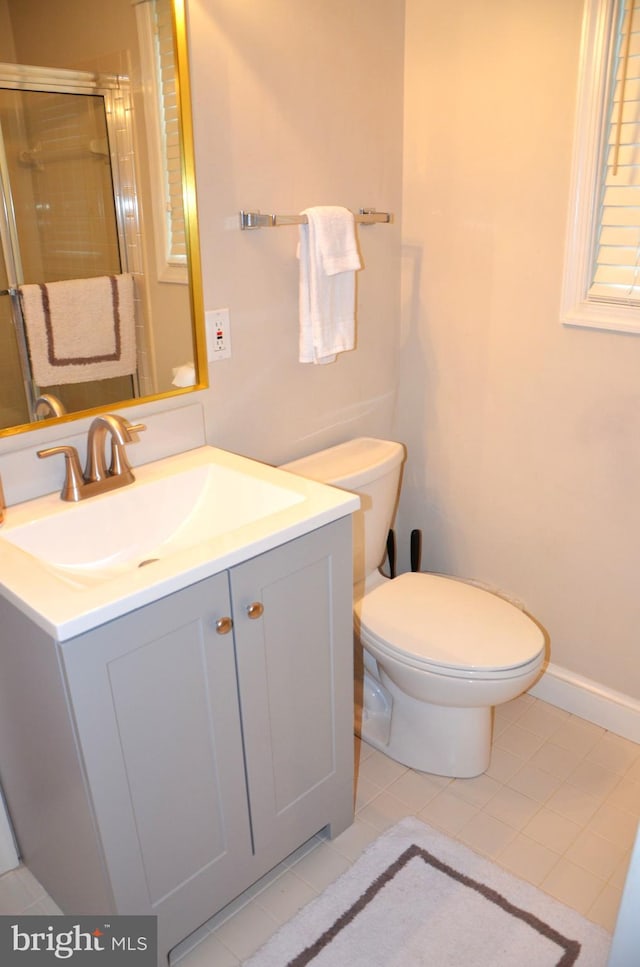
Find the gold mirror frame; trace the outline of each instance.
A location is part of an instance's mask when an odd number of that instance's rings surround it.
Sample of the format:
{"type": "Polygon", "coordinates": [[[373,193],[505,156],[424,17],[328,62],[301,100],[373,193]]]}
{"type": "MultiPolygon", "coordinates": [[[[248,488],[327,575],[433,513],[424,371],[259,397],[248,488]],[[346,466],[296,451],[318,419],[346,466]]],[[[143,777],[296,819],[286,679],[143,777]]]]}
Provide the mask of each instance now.
{"type": "Polygon", "coordinates": [[[180,109],[182,161],[182,186],[187,242],[189,293],[193,335],[194,364],[197,376],[196,383],[192,386],[170,390],[155,394],[131,398],[47,419],[0,429],[0,439],[61,424],[69,423],[91,415],[140,405],[144,403],[179,397],[208,387],[206,342],[197,210],[193,130],[191,106],[187,33],[185,0],[171,0],[172,8],[177,73],[176,82],[180,109]]]}

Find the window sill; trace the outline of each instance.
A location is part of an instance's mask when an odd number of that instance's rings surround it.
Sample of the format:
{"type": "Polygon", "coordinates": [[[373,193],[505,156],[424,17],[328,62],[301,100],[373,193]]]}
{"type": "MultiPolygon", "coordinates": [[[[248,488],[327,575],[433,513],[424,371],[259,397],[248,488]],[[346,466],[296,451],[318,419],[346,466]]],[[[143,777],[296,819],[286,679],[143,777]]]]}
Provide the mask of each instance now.
{"type": "Polygon", "coordinates": [[[561,315],[561,322],[565,325],[629,333],[640,333],[640,306],[619,306],[583,301],[561,315]]]}

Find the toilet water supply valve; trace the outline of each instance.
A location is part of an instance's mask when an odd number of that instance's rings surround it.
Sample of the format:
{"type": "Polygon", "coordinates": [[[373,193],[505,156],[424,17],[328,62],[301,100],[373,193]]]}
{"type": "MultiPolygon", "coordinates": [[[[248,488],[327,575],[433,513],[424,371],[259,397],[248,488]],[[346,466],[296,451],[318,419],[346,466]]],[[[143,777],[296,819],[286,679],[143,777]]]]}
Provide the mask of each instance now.
{"type": "MultiPolygon", "coordinates": [[[[410,563],[412,572],[416,572],[420,571],[422,538],[420,529],[412,529],[410,536],[410,563]]],[[[394,529],[388,531],[387,544],[387,557],[389,568],[389,577],[393,579],[396,575],[396,539],[394,529]]]]}

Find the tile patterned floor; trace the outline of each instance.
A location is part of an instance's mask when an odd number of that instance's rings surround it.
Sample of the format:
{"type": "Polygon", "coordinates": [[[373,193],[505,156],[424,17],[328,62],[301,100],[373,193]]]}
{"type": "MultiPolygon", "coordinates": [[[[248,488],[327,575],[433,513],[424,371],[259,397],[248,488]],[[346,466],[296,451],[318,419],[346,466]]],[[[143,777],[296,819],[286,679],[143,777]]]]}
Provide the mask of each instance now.
{"type": "MultiPolygon", "coordinates": [[[[490,769],[475,779],[451,780],[410,770],[363,744],[357,751],[356,823],[333,841],[316,836],[177,948],[172,959],[183,967],[237,967],[283,923],[352,864],[371,840],[404,816],[415,815],[490,858],[611,931],[614,925],[630,854],[640,817],[640,746],[526,694],[496,711],[490,769]]],[[[54,913],[59,911],[27,870],[22,868],[0,877],[0,913],[54,913]]]]}

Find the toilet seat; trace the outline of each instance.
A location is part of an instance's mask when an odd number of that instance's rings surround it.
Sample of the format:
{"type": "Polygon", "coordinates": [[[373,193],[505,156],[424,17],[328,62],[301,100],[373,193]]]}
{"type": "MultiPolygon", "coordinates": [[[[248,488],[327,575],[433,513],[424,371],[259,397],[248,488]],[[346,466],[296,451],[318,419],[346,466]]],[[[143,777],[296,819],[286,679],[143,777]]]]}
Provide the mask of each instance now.
{"type": "Polygon", "coordinates": [[[366,594],[356,605],[355,611],[362,644],[397,661],[436,674],[469,679],[517,678],[539,663],[545,646],[544,634],[537,624],[518,608],[496,595],[458,580],[437,575],[411,572],[384,582],[366,594]]]}

